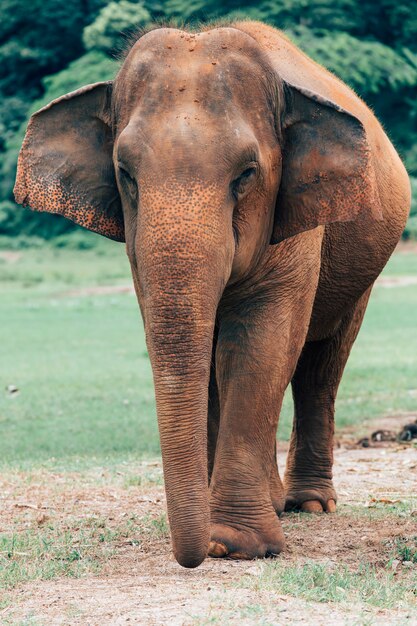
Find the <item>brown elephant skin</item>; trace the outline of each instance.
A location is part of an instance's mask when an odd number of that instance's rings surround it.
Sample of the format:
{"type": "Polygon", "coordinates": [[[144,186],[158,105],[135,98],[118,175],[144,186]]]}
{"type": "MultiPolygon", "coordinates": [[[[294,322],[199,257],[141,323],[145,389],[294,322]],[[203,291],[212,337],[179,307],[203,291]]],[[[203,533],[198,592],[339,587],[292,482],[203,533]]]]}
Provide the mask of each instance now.
{"type": "Polygon", "coordinates": [[[250,559],[279,553],[285,546],[278,514],[287,507],[313,512],[335,511],[337,498],[332,482],[334,402],[345,365],[362,321],[372,286],[396,246],[406,222],[410,204],[409,180],[399,157],[372,112],[346,85],[306,56],[277,30],[258,22],[236,22],[226,26],[210,26],[198,32],[159,27],[139,36],[128,52],[115,81],[88,86],[56,100],[32,116],[20,154],[15,192],[17,201],[36,210],[59,213],[89,229],[126,243],[153,371],[170,526],[175,557],[182,566],[195,567],[208,555],[250,559]],[[291,383],[296,413],[284,481],[280,480],[276,459],[276,430],[284,391],[291,383]]]}

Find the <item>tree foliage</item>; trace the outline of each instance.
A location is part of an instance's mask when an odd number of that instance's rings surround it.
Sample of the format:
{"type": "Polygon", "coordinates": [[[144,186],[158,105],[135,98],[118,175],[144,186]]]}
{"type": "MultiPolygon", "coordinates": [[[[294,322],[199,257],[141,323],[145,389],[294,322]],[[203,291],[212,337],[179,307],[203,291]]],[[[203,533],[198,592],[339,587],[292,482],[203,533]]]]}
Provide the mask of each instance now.
{"type": "Polygon", "coordinates": [[[121,36],[127,37],[135,30],[151,21],[151,14],[143,5],[125,0],[121,0],[118,2],[111,2],[101,10],[96,20],[84,29],[83,41],[86,49],[89,50],[95,49],[110,54],[118,49],[121,44],[121,36]]]}
{"type": "Polygon", "coordinates": [[[310,56],[344,80],[374,109],[403,158],[410,173],[417,178],[417,0],[242,0],[110,0],[3,0],[0,13],[0,150],[3,154],[0,175],[0,232],[19,231],[51,233],[67,228],[67,223],[50,216],[32,214],[22,210],[11,217],[14,206],[12,192],[18,151],[29,114],[50,100],[81,85],[111,78],[118,65],[111,57],[115,51],[123,47],[126,36],[152,20],[170,20],[178,23],[240,18],[260,19],[284,30],[291,39],[310,56]]]}
{"type": "Polygon", "coordinates": [[[345,81],[356,91],[366,98],[367,95],[382,93],[387,90],[391,92],[397,92],[405,88],[417,85],[417,69],[405,57],[381,42],[369,40],[360,40],[345,32],[330,33],[326,31],[316,33],[303,25],[286,32],[308,55],[317,60],[323,65],[345,81]]]}
{"type": "Polygon", "coordinates": [[[31,102],[43,93],[42,77],[60,70],[83,53],[82,33],[85,25],[92,21],[106,0],[13,0],[2,0],[0,14],[0,151],[6,151],[8,140],[26,118],[31,102]]]}

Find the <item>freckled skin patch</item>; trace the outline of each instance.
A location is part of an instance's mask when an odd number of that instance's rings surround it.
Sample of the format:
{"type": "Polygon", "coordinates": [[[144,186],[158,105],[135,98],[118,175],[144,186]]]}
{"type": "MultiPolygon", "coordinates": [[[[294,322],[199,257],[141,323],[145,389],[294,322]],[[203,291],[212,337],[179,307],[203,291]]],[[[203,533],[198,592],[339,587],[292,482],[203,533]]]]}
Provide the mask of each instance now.
{"type": "Polygon", "coordinates": [[[230,26],[194,33],[161,27],[141,37],[131,48],[114,82],[88,86],[53,102],[32,117],[19,158],[15,192],[17,201],[39,210],[60,213],[87,228],[126,243],[153,368],[169,516],[175,557],[184,566],[195,567],[206,557],[255,558],[280,552],[285,544],[277,513],[287,507],[312,512],[334,512],[337,498],[332,482],[334,402],[342,373],[365,312],[372,285],[391,254],[403,230],[410,204],[409,181],[399,158],[372,112],[347,86],[302,53],[277,30],[257,22],[237,22],[230,26]],[[296,417],[284,483],[279,478],[275,452],[276,430],[284,389],[292,383],[296,417]]]}
{"type": "MultiPolygon", "coordinates": [[[[124,226],[121,217],[119,203],[116,198],[116,208],[113,212],[109,210],[107,216],[102,210],[98,211],[96,206],[88,201],[83,195],[78,188],[73,190],[69,185],[62,185],[60,179],[46,176],[31,186],[31,194],[27,200],[22,200],[21,204],[41,207],[39,210],[60,214],[83,227],[117,241],[124,241],[124,226]],[[36,204],[31,198],[36,196],[36,204]]],[[[19,186],[17,188],[15,197],[19,197],[19,186]]]]}
{"type": "Polygon", "coordinates": [[[111,96],[111,83],[101,83],[88,86],[58,99],[32,116],[19,157],[17,177],[14,191],[17,202],[36,210],[58,213],[88,229],[118,241],[124,241],[123,216],[111,158],[113,146],[112,135],[106,110],[111,96]]]}

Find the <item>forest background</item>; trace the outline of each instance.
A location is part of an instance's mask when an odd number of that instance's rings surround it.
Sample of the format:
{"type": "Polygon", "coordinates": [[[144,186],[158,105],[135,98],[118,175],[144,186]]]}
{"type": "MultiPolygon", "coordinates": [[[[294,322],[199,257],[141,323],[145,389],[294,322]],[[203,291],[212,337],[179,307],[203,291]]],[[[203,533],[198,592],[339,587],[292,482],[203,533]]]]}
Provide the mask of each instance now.
{"type": "Polygon", "coordinates": [[[0,238],[14,238],[16,246],[33,245],[35,238],[56,240],[64,246],[68,234],[78,227],[55,215],[33,213],[16,205],[12,199],[18,152],[30,114],[53,99],[82,85],[112,78],[118,70],[117,56],[133,32],[153,21],[196,24],[219,18],[249,18],[264,21],[281,29],[305,52],[344,80],[373,108],[404,161],[411,178],[414,196],[411,214],[403,237],[417,239],[417,0],[263,0],[259,1],[215,0],[165,0],[134,2],[127,0],[3,0],[0,16],[0,238]]]}

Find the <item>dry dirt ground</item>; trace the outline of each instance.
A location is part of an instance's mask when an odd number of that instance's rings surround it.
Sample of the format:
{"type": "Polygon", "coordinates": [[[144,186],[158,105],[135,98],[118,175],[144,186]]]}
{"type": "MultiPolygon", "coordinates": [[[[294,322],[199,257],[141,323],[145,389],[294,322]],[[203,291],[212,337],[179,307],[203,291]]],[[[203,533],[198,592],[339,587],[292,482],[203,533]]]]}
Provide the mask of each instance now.
{"type": "MultiPolygon", "coordinates": [[[[64,292],[61,296],[68,297],[73,297],[105,295],[125,293],[129,293],[134,294],[134,286],[127,284],[125,285],[95,286],[91,286],[83,288],[73,289],[64,292]]],[[[417,276],[413,276],[383,276],[377,279],[377,283],[380,287],[389,288],[401,287],[417,285],[417,276]]]]}
{"type": "MultiPolygon", "coordinates": [[[[82,578],[59,577],[51,580],[28,581],[8,591],[12,600],[0,613],[0,624],[97,625],[148,624],[152,625],[257,624],[417,624],[417,613],[409,607],[392,609],[335,603],[321,603],[281,594],[256,584],[265,566],[262,562],[233,561],[209,559],[197,570],[186,570],[179,567],[173,559],[168,538],[163,534],[142,542],[135,542],[131,536],[116,543],[114,551],[95,574],[90,572],[82,578]]],[[[361,561],[383,567],[389,559],[389,546],[396,537],[417,535],[417,503],[404,515],[384,516],[383,508],[391,501],[405,501],[416,495],[417,447],[392,443],[364,449],[353,445],[358,437],[347,432],[339,436],[335,450],[335,483],[339,497],[339,511],[333,515],[284,514],[282,521],[287,539],[287,552],[279,557],[284,564],[300,565],[308,560],[337,566],[341,563],[352,569],[361,561]]],[[[133,511],[140,516],[159,517],[165,512],[163,486],[153,484],[143,485],[126,484],[120,472],[111,475],[106,469],[80,473],[53,473],[41,470],[28,476],[21,473],[9,473],[0,480],[0,531],[4,533],[40,527],[49,519],[55,523],[70,524],[72,519],[97,517],[116,527],[133,511]]],[[[412,416],[401,416],[378,422],[378,427],[399,430],[412,416]]],[[[141,463],[138,472],[161,471],[159,461],[141,463]]],[[[285,450],[283,446],[279,452],[279,466],[284,467],[285,450]]],[[[366,430],[371,433],[372,423],[366,430]]]]}

